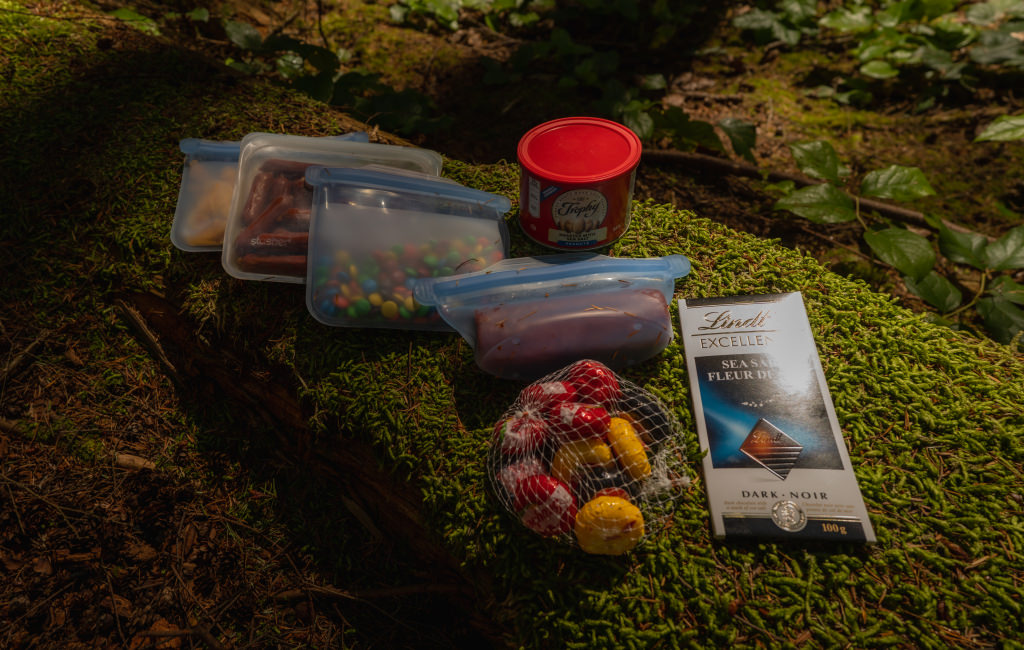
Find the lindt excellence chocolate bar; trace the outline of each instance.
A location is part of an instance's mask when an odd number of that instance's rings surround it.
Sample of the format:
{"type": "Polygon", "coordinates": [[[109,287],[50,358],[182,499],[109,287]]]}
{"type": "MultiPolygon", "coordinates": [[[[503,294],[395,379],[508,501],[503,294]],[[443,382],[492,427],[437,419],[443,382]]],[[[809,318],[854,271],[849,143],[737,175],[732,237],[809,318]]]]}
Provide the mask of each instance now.
{"type": "Polygon", "coordinates": [[[699,440],[704,455],[703,470],[714,535],[718,538],[808,539],[874,543],[876,539],[853,469],[824,375],[800,292],[679,301],[679,315],[699,440]]]}

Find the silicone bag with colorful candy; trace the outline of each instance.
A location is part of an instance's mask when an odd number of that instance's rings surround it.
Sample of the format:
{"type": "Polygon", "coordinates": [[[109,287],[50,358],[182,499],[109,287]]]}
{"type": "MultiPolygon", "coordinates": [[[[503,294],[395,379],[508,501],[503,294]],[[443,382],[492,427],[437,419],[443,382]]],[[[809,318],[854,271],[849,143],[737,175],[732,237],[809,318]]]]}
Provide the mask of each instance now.
{"type": "Polygon", "coordinates": [[[311,215],[306,299],[309,312],[319,321],[332,326],[438,330],[451,331],[433,308],[415,302],[411,285],[420,279],[471,272],[506,258],[510,239],[504,217],[512,203],[505,197],[466,187],[447,179],[401,170],[330,168],[310,167],[305,178],[314,189],[311,215]]]}
{"type": "Polygon", "coordinates": [[[644,361],[662,351],[674,337],[668,306],[674,293],[674,281],[690,272],[689,260],[680,254],[656,258],[615,258],[586,252],[507,259],[482,271],[461,276],[416,282],[415,297],[420,304],[435,305],[441,316],[473,346],[477,364],[488,373],[504,378],[532,380],[580,358],[596,359],[616,370],[644,361]]]}
{"type": "Polygon", "coordinates": [[[663,526],[689,479],[680,428],[675,416],[655,397],[595,360],[579,360],[528,385],[495,425],[487,465],[492,486],[503,506],[528,528],[540,535],[575,545],[590,554],[615,555],[626,553],[663,526]]]}

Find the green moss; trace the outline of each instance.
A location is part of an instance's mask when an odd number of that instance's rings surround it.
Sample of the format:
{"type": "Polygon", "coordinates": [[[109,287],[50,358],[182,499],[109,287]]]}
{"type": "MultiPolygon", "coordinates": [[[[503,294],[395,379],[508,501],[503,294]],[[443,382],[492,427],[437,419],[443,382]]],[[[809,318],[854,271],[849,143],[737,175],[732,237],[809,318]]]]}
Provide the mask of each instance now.
{"type": "MultiPolygon", "coordinates": [[[[1020,516],[1021,466],[1024,462],[1024,417],[1020,409],[1024,361],[1004,347],[935,326],[860,282],[839,277],[806,256],[665,205],[637,204],[630,230],[607,251],[618,256],[688,255],[694,270],[676,284],[676,298],[802,291],[840,423],[880,542],[873,548],[718,542],[710,538],[683,344],[678,338],[655,358],[622,374],[661,397],[679,418],[695,481],[680,492],[670,526],[645,540],[633,554],[618,558],[593,557],[532,535],[491,496],[484,460],[493,425],[522,387],[479,371],[468,344],[452,333],[333,329],[316,322],[305,310],[302,287],[227,279],[216,256],[177,252],[168,240],[181,162],[179,138],[236,139],[250,130],[330,135],[353,127],[343,116],[275,87],[239,79],[184,53],[137,36],[114,52],[84,47],[74,61],[61,55],[68,42],[90,43],[74,29],[60,39],[4,39],[4,56],[27,65],[37,83],[18,83],[2,97],[0,120],[18,146],[0,149],[0,197],[11,210],[0,226],[11,273],[0,292],[6,307],[43,325],[67,323],[95,338],[79,395],[104,416],[125,408],[118,394],[159,379],[110,310],[120,292],[152,288],[183,304],[205,338],[261,370],[272,367],[298,386],[320,449],[340,454],[353,439],[369,445],[393,478],[422,495],[422,518],[468,576],[480,576],[477,613],[505,628],[510,645],[529,647],[862,645],[945,646],[964,638],[983,646],[1008,643],[1018,636],[1024,523],[1020,516]]],[[[373,571],[398,584],[424,568],[405,560],[393,567],[360,549],[379,543],[341,508],[337,484],[306,480],[303,484],[264,490],[280,509],[243,502],[235,512],[261,529],[286,528],[335,584],[358,585],[373,571]]],[[[267,483],[236,476],[250,470],[245,461],[276,459],[268,432],[247,430],[234,441],[222,434],[242,426],[200,398],[171,406],[196,434],[193,452],[233,444],[245,450],[227,469],[240,490],[267,483]]],[[[449,159],[444,172],[461,182],[518,199],[518,168],[511,164],[476,167],[449,159]]],[[[54,416],[44,433],[55,438],[103,425],[87,418],[69,420],[51,405],[54,416]]],[[[778,94],[775,110],[800,111],[800,96],[766,80],[762,90],[778,94]]],[[[543,252],[518,231],[515,208],[509,216],[514,256],[543,252]]],[[[98,440],[83,434],[82,445],[89,448],[98,440]]],[[[59,347],[47,361],[61,364],[59,347]]]]}

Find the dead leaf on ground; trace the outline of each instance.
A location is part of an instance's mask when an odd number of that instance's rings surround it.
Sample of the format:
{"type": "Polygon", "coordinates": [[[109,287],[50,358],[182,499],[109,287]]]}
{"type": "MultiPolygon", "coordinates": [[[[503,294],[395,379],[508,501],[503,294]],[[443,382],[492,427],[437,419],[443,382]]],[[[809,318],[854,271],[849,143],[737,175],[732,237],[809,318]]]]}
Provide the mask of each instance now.
{"type": "Polygon", "coordinates": [[[140,470],[147,469],[152,470],[156,468],[156,464],[147,459],[131,454],[119,453],[115,455],[115,466],[122,469],[135,470],[140,470]]]}

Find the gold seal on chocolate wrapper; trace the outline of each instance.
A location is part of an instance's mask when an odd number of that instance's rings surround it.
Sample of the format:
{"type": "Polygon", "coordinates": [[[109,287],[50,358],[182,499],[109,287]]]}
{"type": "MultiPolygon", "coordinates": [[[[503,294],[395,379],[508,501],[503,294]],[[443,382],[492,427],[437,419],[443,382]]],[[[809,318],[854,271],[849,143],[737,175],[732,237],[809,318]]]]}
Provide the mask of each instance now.
{"type": "Polygon", "coordinates": [[[807,518],[801,506],[796,502],[789,500],[777,501],[772,507],[771,512],[772,521],[780,528],[788,532],[798,532],[806,526],[807,522],[807,518]]]}

